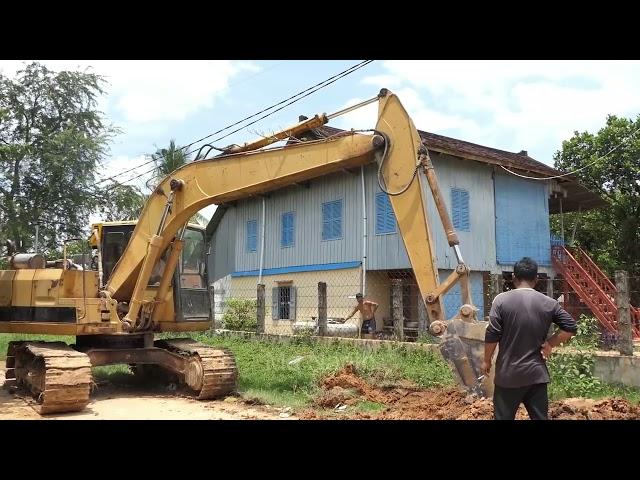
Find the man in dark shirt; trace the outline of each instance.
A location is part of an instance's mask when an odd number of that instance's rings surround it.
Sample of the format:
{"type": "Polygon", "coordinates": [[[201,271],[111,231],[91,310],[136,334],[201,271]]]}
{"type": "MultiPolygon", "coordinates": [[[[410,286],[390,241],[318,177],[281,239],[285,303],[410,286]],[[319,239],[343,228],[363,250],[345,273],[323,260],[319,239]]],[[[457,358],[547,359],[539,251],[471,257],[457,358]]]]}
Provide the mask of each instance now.
{"type": "Polygon", "coordinates": [[[495,348],[499,345],[496,363],[494,398],[494,416],[496,420],[513,420],[520,403],[524,404],[531,419],[548,419],[548,400],[547,385],[550,381],[546,360],[551,354],[553,348],[569,340],[577,331],[576,322],[555,300],[535,290],[538,267],[536,262],[526,256],[514,265],[514,283],[516,289],[498,294],[493,301],[490,313],[490,321],[485,333],[485,356],[482,369],[485,375],[489,374],[495,348]],[[558,326],[559,330],[545,341],[552,322],[558,326]]]}

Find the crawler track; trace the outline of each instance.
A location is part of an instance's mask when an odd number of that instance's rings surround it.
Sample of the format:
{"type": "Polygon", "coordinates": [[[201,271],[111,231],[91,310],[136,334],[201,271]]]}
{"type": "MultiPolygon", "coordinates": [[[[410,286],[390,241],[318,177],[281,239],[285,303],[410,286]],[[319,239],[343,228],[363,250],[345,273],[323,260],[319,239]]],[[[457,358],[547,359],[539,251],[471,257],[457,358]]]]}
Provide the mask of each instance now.
{"type": "Polygon", "coordinates": [[[10,342],[8,347],[6,365],[6,385],[16,387],[20,390],[27,391],[36,402],[32,406],[41,414],[72,412],[83,410],[89,402],[89,398],[92,379],[90,358],[83,353],[74,350],[64,342],[10,342]]]}
{"type": "Polygon", "coordinates": [[[211,347],[202,343],[189,339],[172,339],[155,341],[155,347],[162,348],[190,359],[190,363],[185,374],[184,382],[196,395],[199,400],[211,399],[231,394],[236,390],[237,384],[238,372],[235,359],[232,353],[225,349],[211,347]]]}

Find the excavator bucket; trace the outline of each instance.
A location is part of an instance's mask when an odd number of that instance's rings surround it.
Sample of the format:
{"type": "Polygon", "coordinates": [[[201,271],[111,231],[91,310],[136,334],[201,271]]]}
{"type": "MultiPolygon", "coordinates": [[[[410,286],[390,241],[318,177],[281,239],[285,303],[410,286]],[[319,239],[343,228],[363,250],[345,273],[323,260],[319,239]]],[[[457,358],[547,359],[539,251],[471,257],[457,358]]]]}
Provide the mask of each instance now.
{"type": "Polygon", "coordinates": [[[460,308],[459,313],[452,319],[446,322],[447,327],[445,332],[440,338],[440,350],[443,357],[450,365],[459,383],[471,393],[479,397],[493,397],[493,368],[489,376],[484,376],[482,372],[482,365],[484,357],[484,343],[485,331],[488,325],[487,321],[478,321],[475,317],[475,311],[470,315],[464,315],[464,311],[475,310],[469,305],[465,305],[460,308]]]}

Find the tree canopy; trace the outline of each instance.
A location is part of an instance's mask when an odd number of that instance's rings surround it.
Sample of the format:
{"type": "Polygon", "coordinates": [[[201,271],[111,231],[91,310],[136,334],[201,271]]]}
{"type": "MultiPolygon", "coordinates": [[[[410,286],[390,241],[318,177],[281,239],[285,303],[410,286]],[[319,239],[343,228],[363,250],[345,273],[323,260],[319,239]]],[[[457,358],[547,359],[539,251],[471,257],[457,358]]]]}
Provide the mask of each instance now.
{"type": "Polygon", "coordinates": [[[35,237],[35,225],[39,224],[40,244],[44,253],[57,249],[63,239],[81,236],[91,214],[104,202],[96,186],[96,175],[107,153],[109,141],[119,131],[107,123],[102,113],[97,108],[97,98],[104,93],[104,79],[93,73],[65,71],[55,72],[34,61],[22,69],[12,79],[0,74],[0,194],[0,240],[13,239],[22,252],[32,247],[35,237]]]}
{"type": "MultiPolygon", "coordinates": [[[[597,133],[583,132],[575,132],[573,137],[563,143],[562,148],[554,157],[556,168],[566,171],[574,171],[581,168],[576,174],[582,184],[600,194],[608,203],[607,207],[587,212],[566,214],[564,219],[565,233],[577,223],[575,242],[589,251],[597,263],[606,269],[611,276],[616,269],[627,270],[633,278],[640,276],[640,116],[635,120],[609,115],[605,124],[597,133]]],[[[640,290],[640,279],[633,279],[632,290],[640,290]]],[[[553,219],[554,230],[558,230],[558,219],[553,219]]]]}

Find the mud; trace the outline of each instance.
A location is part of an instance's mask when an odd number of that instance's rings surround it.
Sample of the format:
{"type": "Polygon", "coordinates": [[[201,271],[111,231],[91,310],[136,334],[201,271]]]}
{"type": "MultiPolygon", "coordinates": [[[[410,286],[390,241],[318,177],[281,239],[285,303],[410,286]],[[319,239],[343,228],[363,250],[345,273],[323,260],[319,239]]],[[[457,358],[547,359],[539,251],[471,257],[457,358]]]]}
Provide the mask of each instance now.
{"type": "MultiPolygon", "coordinates": [[[[309,419],[338,418],[408,420],[489,420],[493,418],[493,405],[491,399],[478,399],[467,395],[457,388],[433,388],[423,389],[406,385],[385,388],[373,385],[360,377],[352,365],[347,365],[336,374],[324,379],[321,385],[322,392],[316,400],[316,406],[325,410],[306,410],[300,413],[300,418],[309,419]],[[383,409],[373,412],[359,411],[354,405],[364,400],[381,404],[383,409]]],[[[550,419],[571,420],[640,419],[640,408],[623,399],[613,398],[598,400],[577,398],[551,402],[549,411],[550,419]]],[[[524,407],[520,407],[515,419],[522,420],[529,418],[524,407]]]]}

